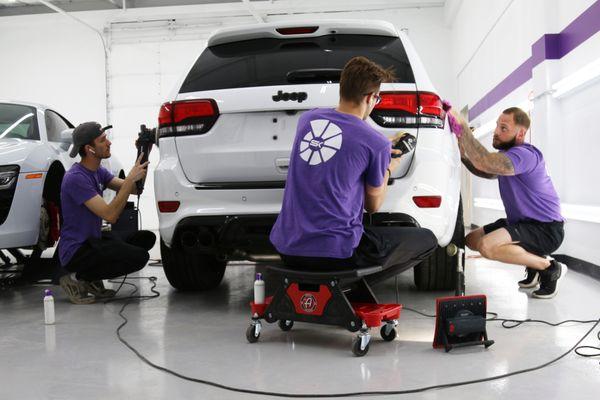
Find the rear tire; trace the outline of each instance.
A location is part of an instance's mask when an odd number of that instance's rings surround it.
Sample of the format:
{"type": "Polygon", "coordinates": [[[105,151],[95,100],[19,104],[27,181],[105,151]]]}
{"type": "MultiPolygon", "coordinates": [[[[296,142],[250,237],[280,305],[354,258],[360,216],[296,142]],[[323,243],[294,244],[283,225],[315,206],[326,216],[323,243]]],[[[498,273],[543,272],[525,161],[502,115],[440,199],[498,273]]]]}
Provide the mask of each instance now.
{"type": "MultiPolygon", "coordinates": [[[[419,290],[452,290],[456,288],[457,268],[459,253],[450,257],[447,252],[447,247],[438,247],[430,257],[414,268],[414,280],[415,284],[419,290]]],[[[454,233],[451,242],[458,247],[464,249],[465,245],[465,234],[463,216],[462,200],[460,200],[459,205],[454,233]]],[[[464,264],[464,252],[463,254],[463,266],[464,264]]]]}
{"type": "Polygon", "coordinates": [[[209,290],[217,287],[222,282],[227,262],[218,260],[216,257],[206,254],[193,254],[186,252],[174,242],[172,248],[168,248],[161,238],[161,253],[163,268],[168,281],[175,289],[183,291],[198,291],[209,290]]]}
{"type": "Polygon", "coordinates": [[[49,213],[46,207],[46,202],[43,198],[42,203],[40,210],[40,215],[39,228],[38,239],[35,247],[41,251],[46,250],[49,246],[50,231],[51,221],[49,213]]]}

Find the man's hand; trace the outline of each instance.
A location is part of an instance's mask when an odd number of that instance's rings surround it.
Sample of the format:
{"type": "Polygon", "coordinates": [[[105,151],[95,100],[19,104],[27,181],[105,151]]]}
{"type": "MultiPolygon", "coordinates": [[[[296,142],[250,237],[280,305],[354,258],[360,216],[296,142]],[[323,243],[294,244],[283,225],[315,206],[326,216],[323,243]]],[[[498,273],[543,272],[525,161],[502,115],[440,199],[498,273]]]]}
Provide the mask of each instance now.
{"type": "Polygon", "coordinates": [[[392,144],[392,147],[396,145],[398,141],[402,139],[407,133],[408,132],[400,132],[395,135],[391,137],[388,138],[392,144]]]}
{"type": "Polygon", "coordinates": [[[451,132],[458,138],[460,138],[464,130],[462,117],[457,113],[452,110],[452,104],[447,100],[442,100],[442,108],[446,114],[448,120],[448,124],[451,132]]]}
{"type": "Polygon", "coordinates": [[[388,168],[392,173],[397,169],[400,164],[401,157],[402,153],[400,150],[396,149],[391,149],[392,157],[388,168]],[[396,157],[393,156],[395,155],[396,157]]]}
{"type": "Polygon", "coordinates": [[[460,114],[455,112],[451,108],[447,114],[448,123],[451,131],[457,138],[460,138],[465,130],[469,129],[468,124],[464,120],[460,114]]]}
{"type": "Polygon", "coordinates": [[[130,171],[126,178],[132,182],[136,182],[146,177],[147,172],[147,168],[149,161],[142,163],[140,163],[145,153],[141,153],[136,162],[134,166],[130,171]]]}

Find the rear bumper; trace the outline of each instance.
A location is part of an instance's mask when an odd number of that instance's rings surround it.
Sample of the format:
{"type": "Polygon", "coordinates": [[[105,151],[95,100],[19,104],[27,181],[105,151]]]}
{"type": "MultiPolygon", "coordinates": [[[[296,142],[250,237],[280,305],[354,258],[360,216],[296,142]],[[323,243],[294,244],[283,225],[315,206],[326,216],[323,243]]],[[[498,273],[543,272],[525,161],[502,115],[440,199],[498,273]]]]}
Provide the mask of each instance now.
{"type": "MultiPolygon", "coordinates": [[[[455,137],[448,132],[437,129],[421,129],[419,133],[419,141],[411,167],[404,178],[395,180],[388,188],[386,199],[379,212],[383,215],[387,213],[402,214],[415,221],[419,226],[430,229],[435,235],[440,245],[444,246],[448,244],[453,235],[460,196],[460,158],[455,137]],[[442,196],[442,202],[439,208],[418,208],[413,200],[413,196],[428,196],[430,195],[442,196]]],[[[201,221],[203,217],[262,216],[275,216],[280,212],[284,188],[239,188],[231,189],[199,187],[188,180],[182,170],[173,141],[163,139],[160,144],[161,158],[154,175],[156,201],[180,201],[180,208],[174,213],[158,213],[160,235],[164,242],[170,247],[177,227],[184,221],[201,221]]]]}

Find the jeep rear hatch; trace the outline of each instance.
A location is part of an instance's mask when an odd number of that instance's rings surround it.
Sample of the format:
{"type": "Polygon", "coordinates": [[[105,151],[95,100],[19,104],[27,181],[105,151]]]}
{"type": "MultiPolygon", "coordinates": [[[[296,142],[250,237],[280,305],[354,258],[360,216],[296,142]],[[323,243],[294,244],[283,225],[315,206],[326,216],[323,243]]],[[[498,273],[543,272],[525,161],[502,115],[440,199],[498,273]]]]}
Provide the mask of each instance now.
{"type": "MultiPolygon", "coordinates": [[[[319,107],[336,107],[339,96],[339,74],[348,60],[356,56],[364,56],[386,68],[393,68],[397,78],[394,83],[382,85],[382,92],[389,92],[383,105],[387,109],[378,109],[370,122],[390,137],[401,129],[416,134],[417,123],[414,114],[421,105],[409,102],[417,93],[413,72],[401,40],[393,36],[328,34],[323,36],[296,37],[285,39],[268,37],[220,44],[206,48],[187,75],[174,102],[163,104],[159,126],[160,136],[175,136],[179,159],[189,181],[199,184],[198,188],[215,187],[245,188],[248,182],[261,183],[265,187],[280,187],[286,176],[288,159],[295,134],[298,118],[303,111],[319,107]],[[410,105],[400,105],[408,100],[410,105]],[[394,94],[413,94],[408,96],[394,94]]],[[[405,157],[401,170],[406,171],[410,163],[410,157],[405,157]]]]}

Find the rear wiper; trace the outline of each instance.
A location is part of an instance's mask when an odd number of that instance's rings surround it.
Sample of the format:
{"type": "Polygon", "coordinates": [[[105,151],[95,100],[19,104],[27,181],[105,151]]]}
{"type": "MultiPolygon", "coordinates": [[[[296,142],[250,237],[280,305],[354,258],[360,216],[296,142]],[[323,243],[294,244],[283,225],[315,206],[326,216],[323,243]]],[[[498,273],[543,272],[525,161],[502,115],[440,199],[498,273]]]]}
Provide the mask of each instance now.
{"type": "Polygon", "coordinates": [[[339,83],[342,69],[328,68],[316,68],[314,69],[304,69],[294,70],[287,73],[286,78],[289,83],[339,83]]]}

